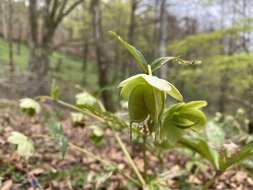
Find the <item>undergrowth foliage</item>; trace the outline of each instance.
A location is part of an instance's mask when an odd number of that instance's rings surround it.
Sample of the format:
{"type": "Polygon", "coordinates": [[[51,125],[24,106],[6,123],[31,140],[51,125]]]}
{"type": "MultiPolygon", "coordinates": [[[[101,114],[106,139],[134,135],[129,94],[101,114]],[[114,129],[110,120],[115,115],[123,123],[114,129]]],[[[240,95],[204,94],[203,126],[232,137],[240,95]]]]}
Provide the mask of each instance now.
{"type": "MultiPolygon", "coordinates": [[[[207,189],[215,183],[215,179],[221,175],[224,171],[246,159],[253,154],[252,143],[248,143],[236,152],[232,153],[227,149],[220,151],[211,146],[209,141],[203,134],[203,130],[207,120],[205,114],[201,109],[207,105],[207,101],[199,101],[183,102],[184,98],[178,89],[172,83],[153,75],[154,71],[159,70],[162,65],[169,63],[187,64],[200,63],[200,61],[186,61],[178,57],[162,57],[154,60],[149,63],[140,51],[125,41],[114,32],[109,32],[132,56],[142,71],[142,73],[132,76],[119,84],[122,97],[128,101],[129,122],[126,122],[118,116],[105,110],[101,102],[86,91],[76,95],[76,104],[72,105],[60,100],[60,94],[59,89],[54,82],[52,86],[51,96],[43,96],[35,98],[41,102],[48,101],[52,101],[73,110],[72,117],[74,121],[80,124],[85,116],[91,116],[97,120],[112,131],[115,139],[118,143],[127,161],[135,176],[125,176],[123,171],[111,161],[105,160],[82,147],[79,147],[71,143],[68,138],[64,135],[64,131],[60,123],[56,121],[51,121],[47,124],[48,132],[52,139],[56,142],[64,158],[67,148],[72,148],[79,151],[85,155],[100,161],[107,168],[111,168],[106,176],[110,177],[113,171],[119,172],[137,186],[147,189],[169,189],[165,179],[159,173],[152,177],[147,172],[149,165],[146,153],[149,146],[153,146],[160,150],[166,150],[177,147],[183,147],[194,152],[198,153],[201,157],[209,162],[215,172],[214,177],[204,183],[203,189],[207,189]],[[142,148],[144,167],[144,171],[140,172],[131,157],[119,134],[123,129],[129,127],[130,131],[130,140],[132,140],[132,132],[135,136],[142,138],[142,148]],[[167,98],[173,98],[177,103],[167,106],[167,98]]],[[[15,132],[8,139],[9,142],[17,146],[17,152],[27,160],[34,154],[34,146],[31,140],[21,133],[15,132]]],[[[29,98],[25,98],[20,101],[20,107],[22,111],[30,116],[41,112],[40,104],[36,101],[29,98]]],[[[103,128],[94,125],[90,127],[93,131],[92,142],[99,142],[103,136],[103,128]]],[[[163,160],[162,155],[159,151],[160,160],[163,160]]]]}

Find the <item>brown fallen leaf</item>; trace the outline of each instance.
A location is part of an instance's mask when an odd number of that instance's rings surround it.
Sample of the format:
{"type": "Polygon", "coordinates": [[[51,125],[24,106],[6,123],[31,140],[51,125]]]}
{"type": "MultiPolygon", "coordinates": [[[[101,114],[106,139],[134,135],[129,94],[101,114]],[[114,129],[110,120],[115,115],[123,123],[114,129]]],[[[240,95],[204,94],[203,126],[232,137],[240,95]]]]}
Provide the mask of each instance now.
{"type": "Polygon", "coordinates": [[[32,170],[27,174],[30,176],[36,176],[41,174],[44,173],[44,169],[42,168],[37,168],[32,170]]]}
{"type": "Polygon", "coordinates": [[[0,190],[11,190],[11,188],[13,184],[12,180],[8,180],[5,182],[4,183],[0,190]]]}

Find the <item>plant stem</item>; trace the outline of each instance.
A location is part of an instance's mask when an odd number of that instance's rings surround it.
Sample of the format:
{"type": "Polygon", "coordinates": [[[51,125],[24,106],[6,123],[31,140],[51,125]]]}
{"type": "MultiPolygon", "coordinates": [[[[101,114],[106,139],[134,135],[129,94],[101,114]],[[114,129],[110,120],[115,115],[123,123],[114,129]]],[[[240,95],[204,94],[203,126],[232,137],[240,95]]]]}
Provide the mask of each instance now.
{"type": "Polygon", "coordinates": [[[146,131],[143,135],[143,148],[142,146],[143,151],[143,155],[144,169],[144,179],[147,180],[147,176],[148,166],[148,162],[146,152],[147,152],[146,141],[147,136],[146,135],[146,131]]]}
{"type": "Polygon", "coordinates": [[[63,106],[79,112],[85,114],[89,115],[89,116],[93,117],[102,122],[104,122],[106,121],[102,118],[98,116],[87,110],[86,110],[79,108],[78,107],[65,102],[57,99],[57,100],[49,96],[38,96],[37,99],[39,99],[43,101],[44,100],[48,100],[53,101],[63,106]]]}
{"type": "Polygon", "coordinates": [[[148,75],[152,75],[152,70],[150,65],[148,65],[148,75]]]}
{"type": "Polygon", "coordinates": [[[124,153],[127,160],[129,164],[132,168],[138,178],[138,179],[144,188],[146,185],[146,183],[144,179],[138,169],[131,157],[126,147],[118,135],[115,131],[113,131],[114,135],[120,146],[123,152],[124,153]]]}
{"type": "MultiPolygon", "coordinates": [[[[70,148],[71,148],[93,159],[98,161],[103,165],[105,166],[112,165],[116,167],[118,172],[123,176],[130,180],[131,181],[135,184],[139,186],[143,186],[140,183],[130,176],[124,173],[126,172],[121,170],[123,169],[118,168],[115,164],[110,161],[104,159],[96,155],[84,148],[78,146],[70,142],[68,144],[70,148]]],[[[36,135],[32,137],[35,138],[48,138],[52,139],[51,138],[45,135],[36,135]]]]}
{"type": "Polygon", "coordinates": [[[208,190],[213,184],[214,186],[214,182],[215,183],[217,178],[223,173],[219,171],[216,171],[216,172],[212,179],[208,180],[204,185],[203,190],[208,190]]]}
{"type": "MultiPolygon", "coordinates": [[[[111,127],[113,134],[120,146],[129,164],[132,168],[143,188],[144,187],[146,186],[146,183],[144,179],[140,173],[137,167],[131,157],[127,150],[126,146],[124,144],[111,124],[109,126],[111,127]]],[[[49,100],[54,101],[59,104],[61,105],[77,111],[82,113],[90,115],[90,116],[95,118],[103,123],[108,123],[105,119],[100,117],[100,116],[94,114],[88,110],[84,110],[60,100],[55,100],[54,98],[47,96],[40,96],[36,98],[42,100],[49,100]]],[[[84,151],[83,153],[85,153],[84,151]]]]}
{"type": "MultiPolygon", "coordinates": [[[[70,143],[68,144],[74,149],[94,159],[100,161],[103,165],[107,166],[105,165],[113,165],[111,164],[115,165],[109,161],[106,160],[101,158],[102,157],[97,156],[94,154],[85,149],[78,146],[74,144],[70,143]]],[[[137,185],[140,186],[141,184],[130,176],[129,177],[126,173],[125,175],[125,171],[123,171],[117,167],[117,170],[120,174],[124,176],[137,185]]]]}

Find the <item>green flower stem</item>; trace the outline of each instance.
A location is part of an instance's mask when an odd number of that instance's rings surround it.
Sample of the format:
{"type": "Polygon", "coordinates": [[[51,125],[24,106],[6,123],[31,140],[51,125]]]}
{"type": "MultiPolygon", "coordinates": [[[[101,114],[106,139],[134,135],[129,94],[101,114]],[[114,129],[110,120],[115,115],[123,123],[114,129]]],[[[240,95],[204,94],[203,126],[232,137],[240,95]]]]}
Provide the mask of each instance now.
{"type": "Polygon", "coordinates": [[[151,75],[152,77],[152,70],[150,65],[146,65],[148,66],[148,75],[151,75]]]}
{"type": "MultiPolygon", "coordinates": [[[[69,143],[70,147],[71,147],[76,150],[90,157],[99,161],[104,165],[106,166],[107,165],[112,165],[112,163],[111,162],[101,158],[92,153],[87,150],[76,145],[71,143],[69,143]]],[[[141,184],[133,178],[130,176],[124,173],[126,172],[124,171],[118,167],[117,166],[117,171],[122,175],[127,178],[134,183],[139,186],[141,186],[141,184]]],[[[116,165],[114,164],[113,164],[114,166],[116,165]]]]}
{"type": "Polygon", "coordinates": [[[63,106],[79,112],[85,114],[89,115],[89,116],[93,117],[102,122],[104,122],[106,121],[102,118],[96,115],[89,111],[90,110],[84,109],[78,108],[78,107],[65,102],[57,99],[55,99],[49,96],[39,96],[35,99],[38,99],[42,101],[48,100],[53,101],[63,106]]]}
{"type": "MultiPolygon", "coordinates": [[[[129,164],[132,168],[143,188],[144,186],[145,188],[146,183],[139,171],[137,167],[129,154],[126,147],[118,135],[117,132],[115,132],[111,125],[110,125],[113,132],[114,136],[119,144],[129,164]]],[[[90,116],[95,118],[103,123],[107,123],[104,119],[92,113],[88,110],[84,110],[60,100],[57,100],[51,97],[47,96],[40,96],[36,98],[42,101],[45,100],[50,100],[55,102],[61,105],[77,111],[85,114],[90,115],[90,116]]]]}
{"type": "Polygon", "coordinates": [[[127,160],[129,164],[132,168],[138,178],[138,179],[144,188],[146,185],[146,183],[144,179],[138,169],[136,165],[132,159],[126,147],[118,135],[117,132],[114,131],[114,135],[120,146],[123,152],[124,153],[127,160]]]}
{"type": "Polygon", "coordinates": [[[146,145],[147,141],[146,143],[147,137],[146,132],[144,132],[143,137],[143,149],[142,147],[143,152],[143,156],[144,168],[144,179],[147,180],[147,176],[148,166],[147,154],[146,156],[147,149],[146,145]]]}
{"type": "MultiPolygon", "coordinates": [[[[99,161],[102,165],[106,166],[111,165],[115,166],[117,170],[121,175],[125,177],[131,181],[135,184],[139,186],[143,186],[140,183],[130,176],[125,173],[125,171],[124,171],[118,167],[117,167],[115,163],[112,163],[112,162],[102,158],[94,154],[88,150],[84,148],[78,146],[70,142],[68,144],[70,148],[79,152],[95,160],[99,161]]],[[[35,138],[48,138],[52,139],[48,136],[44,135],[36,135],[32,137],[35,138]]]]}

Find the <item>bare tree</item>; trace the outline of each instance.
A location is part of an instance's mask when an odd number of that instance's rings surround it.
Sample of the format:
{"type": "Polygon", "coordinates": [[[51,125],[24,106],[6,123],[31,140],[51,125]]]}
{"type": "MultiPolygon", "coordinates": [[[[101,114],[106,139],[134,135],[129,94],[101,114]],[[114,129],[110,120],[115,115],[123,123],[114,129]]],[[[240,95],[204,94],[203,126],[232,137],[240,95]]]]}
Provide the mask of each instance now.
{"type": "Polygon", "coordinates": [[[102,99],[105,105],[106,109],[113,111],[113,106],[112,97],[111,93],[107,90],[105,89],[108,85],[109,84],[108,75],[108,62],[106,57],[105,52],[103,49],[104,39],[103,40],[102,21],[101,9],[100,5],[101,1],[99,0],[92,0],[91,3],[90,9],[91,9],[92,22],[93,34],[94,42],[96,50],[96,59],[98,67],[99,83],[101,89],[102,87],[102,99]]]}
{"type": "Polygon", "coordinates": [[[52,41],[56,30],[59,25],[65,17],[69,14],[80,4],[85,0],[77,0],[73,1],[69,0],[44,0],[43,2],[36,0],[29,0],[29,15],[30,27],[29,46],[30,50],[29,63],[29,71],[34,73],[34,77],[36,84],[38,88],[37,91],[39,92],[44,90],[45,84],[45,76],[47,76],[49,69],[49,57],[53,50],[52,45],[52,41]]]}
{"type": "Polygon", "coordinates": [[[2,22],[1,24],[3,37],[6,39],[8,39],[8,23],[7,25],[8,21],[8,5],[6,1],[4,0],[0,2],[1,14],[1,22],[2,22]]]}
{"type": "Polygon", "coordinates": [[[9,63],[10,73],[13,73],[15,68],[14,68],[13,51],[13,38],[12,34],[13,30],[13,4],[12,0],[8,0],[8,38],[9,54],[9,63]]]}
{"type": "MultiPolygon", "coordinates": [[[[134,36],[136,25],[136,11],[138,7],[138,0],[131,0],[131,5],[130,20],[128,34],[128,42],[133,45],[134,45],[134,36]]],[[[131,56],[130,57],[130,62],[129,73],[132,73],[134,71],[135,65],[135,64],[131,56]]],[[[125,72],[124,73],[125,75],[125,72]]]]}
{"type": "MultiPolygon", "coordinates": [[[[167,4],[167,0],[155,0],[155,6],[154,4],[155,10],[154,29],[154,39],[155,43],[154,50],[154,56],[159,57],[166,56],[167,39],[168,39],[167,33],[168,25],[168,19],[167,4]]],[[[160,74],[162,78],[166,78],[167,76],[167,71],[166,67],[162,67],[160,74]]]]}

